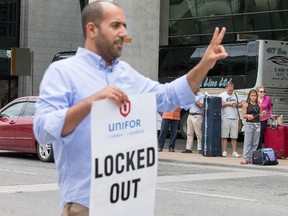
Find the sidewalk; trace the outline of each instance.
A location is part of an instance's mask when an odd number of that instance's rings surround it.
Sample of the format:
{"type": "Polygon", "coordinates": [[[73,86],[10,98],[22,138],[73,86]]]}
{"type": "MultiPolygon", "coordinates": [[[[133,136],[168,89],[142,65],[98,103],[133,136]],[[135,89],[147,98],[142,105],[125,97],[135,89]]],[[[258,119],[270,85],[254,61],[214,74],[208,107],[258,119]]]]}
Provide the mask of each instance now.
{"type": "MultiPolygon", "coordinates": [[[[200,154],[199,155],[197,150],[193,148],[193,153],[181,153],[182,150],[185,149],[185,140],[179,141],[177,138],[175,152],[170,152],[167,150],[169,139],[167,139],[164,148],[162,152],[158,152],[159,161],[163,161],[179,163],[186,163],[205,165],[223,166],[230,167],[246,168],[255,169],[261,169],[275,171],[279,171],[288,173],[288,158],[284,159],[278,159],[279,164],[275,166],[271,166],[251,165],[253,164],[245,165],[241,165],[240,163],[242,159],[242,151],[243,152],[242,148],[243,144],[238,142],[237,149],[238,152],[241,156],[240,158],[235,158],[231,156],[232,151],[231,150],[231,143],[228,143],[228,147],[227,152],[228,152],[227,157],[205,157],[200,154]]],[[[195,141],[193,147],[195,147],[196,145],[195,141]]]]}

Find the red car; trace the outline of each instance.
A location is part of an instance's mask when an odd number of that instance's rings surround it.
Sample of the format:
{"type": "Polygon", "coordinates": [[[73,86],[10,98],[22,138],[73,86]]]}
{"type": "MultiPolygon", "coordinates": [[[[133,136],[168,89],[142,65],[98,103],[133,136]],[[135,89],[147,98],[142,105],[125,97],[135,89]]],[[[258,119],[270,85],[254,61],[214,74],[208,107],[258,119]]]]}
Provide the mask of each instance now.
{"type": "Polygon", "coordinates": [[[0,110],[0,150],[4,150],[21,152],[28,153],[33,153],[37,154],[40,160],[44,162],[49,162],[53,161],[53,155],[52,144],[44,144],[38,143],[34,136],[33,131],[33,118],[35,111],[36,96],[29,96],[25,97],[21,97],[14,100],[5,106],[0,110]]]}

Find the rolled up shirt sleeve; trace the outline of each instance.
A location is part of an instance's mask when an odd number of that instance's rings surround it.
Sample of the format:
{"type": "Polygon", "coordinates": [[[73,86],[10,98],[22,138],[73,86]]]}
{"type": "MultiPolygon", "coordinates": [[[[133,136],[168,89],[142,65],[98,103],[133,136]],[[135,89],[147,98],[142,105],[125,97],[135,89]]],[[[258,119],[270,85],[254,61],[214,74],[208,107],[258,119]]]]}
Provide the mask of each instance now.
{"type": "Polygon", "coordinates": [[[195,102],[195,96],[192,90],[191,89],[189,84],[185,75],[175,80],[170,83],[164,84],[165,88],[162,87],[161,90],[157,91],[157,107],[158,111],[165,112],[173,111],[176,107],[181,107],[186,110],[190,108],[191,104],[195,102]]]}
{"type": "MultiPolygon", "coordinates": [[[[45,144],[52,143],[61,138],[61,133],[64,123],[66,114],[68,109],[64,109],[60,110],[57,110],[49,113],[45,113],[39,112],[35,115],[33,127],[35,136],[39,143],[45,144]]],[[[39,104],[40,106],[36,109],[40,110],[44,108],[39,104]]]]}
{"type": "Polygon", "coordinates": [[[53,68],[49,68],[49,71],[45,72],[44,78],[40,86],[40,95],[37,100],[36,105],[36,110],[34,118],[33,127],[34,135],[38,142],[45,144],[52,143],[62,138],[61,135],[62,130],[65,120],[67,111],[69,107],[69,102],[71,95],[69,85],[64,84],[68,82],[65,79],[63,82],[63,77],[60,72],[53,68]]]}

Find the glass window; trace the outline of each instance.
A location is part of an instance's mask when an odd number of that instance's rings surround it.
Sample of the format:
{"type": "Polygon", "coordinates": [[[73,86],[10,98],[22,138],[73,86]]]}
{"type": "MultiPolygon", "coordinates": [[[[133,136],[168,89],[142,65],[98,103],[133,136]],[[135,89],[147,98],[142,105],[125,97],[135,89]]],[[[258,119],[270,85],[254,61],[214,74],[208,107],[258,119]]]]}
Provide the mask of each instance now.
{"type": "Polygon", "coordinates": [[[190,66],[186,64],[187,58],[188,60],[192,52],[193,51],[190,50],[195,48],[187,47],[161,47],[159,53],[159,82],[163,83],[166,82],[170,81],[187,73],[187,72],[190,67],[190,66]],[[169,77],[173,79],[169,80],[169,77]]]}
{"type": "Polygon", "coordinates": [[[169,43],[171,45],[178,45],[185,44],[196,45],[207,44],[210,42],[215,26],[221,27],[225,26],[227,31],[222,43],[235,43],[238,34],[251,34],[256,36],[261,39],[287,40],[288,22],[288,0],[170,0],[169,43]]]}
{"type": "Polygon", "coordinates": [[[9,100],[8,97],[8,91],[7,91],[9,88],[9,81],[7,80],[0,80],[0,108],[1,108],[6,104],[7,104],[9,100]]]}
{"type": "MultiPolygon", "coordinates": [[[[277,31],[272,33],[273,35],[273,37],[275,40],[288,41],[288,31],[277,31]]],[[[288,17],[288,14],[287,15],[288,17]]]]}
{"type": "Polygon", "coordinates": [[[19,45],[19,36],[20,16],[20,0],[1,0],[0,3],[0,46],[4,47],[5,48],[18,47],[19,45]]]}
{"type": "Polygon", "coordinates": [[[10,102],[18,97],[18,78],[17,76],[13,76],[3,77],[0,74],[0,108],[1,108],[10,102]]]}
{"type": "Polygon", "coordinates": [[[17,20],[16,9],[16,2],[12,2],[2,1],[0,3],[0,36],[16,37],[16,24],[17,20]]]}
{"type": "Polygon", "coordinates": [[[227,14],[231,14],[231,8],[230,1],[222,0],[196,0],[196,4],[197,16],[199,17],[210,16],[210,17],[214,16],[227,14]]]}
{"type": "Polygon", "coordinates": [[[15,117],[20,115],[24,105],[25,105],[25,104],[24,100],[23,102],[18,102],[13,104],[7,108],[3,111],[2,111],[0,115],[6,117],[15,117]]]}
{"type": "Polygon", "coordinates": [[[23,113],[23,116],[34,116],[35,112],[35,101],[29,101],[27,104],[23,113]]]}
{"type": "Polygon", "coordinates": [[[184,35],[199,34],[198,25],[196,20],[180,20],[176,22],[170,22],[170,26],[169,30],[170,30],[169,34],[172,36],[180,35],[184,35]]]}
{"type": "Polygon", "coordinates": [[[258,59],[258,52],[259,46],[256,44],[258,43],[249,43],[247,47],[247,53],[248,51],[247,60],[247,66],[245,80],[246,78],[245,84],[245,88],[251,88],[255,86],[256,79],[257,79],[258,59]]]}
{"type": "Polygon", "coordinates": [[[209,75],[210,76],[225,76],[223,77],[230,76],[236,76],[240,75],[244,76],[245,74],[246,53],[246,47],[245,45],[243,46],[230,46],[225,48],[229,54],[229,56],[225,59],[219,61],[215,66],[215,67],[210,70],[209,75]]]}
{"type": "Polygon", "coordinates": [[[185,18],[196,16],[196,14],[195,7],[193,7],[193,3],[189,3],[192,1],[188,0],[180,0],[174,1],[176,0],[170,0],[169,16],[171,20],[185,18]]]}
{"type": "MultiPolygon", "coordinates": [[[[235,85],[235,89],[244,88],[245,85],[250,88],[255,86],[257,74],[257,44],[253,43],[247,47],[247,43],[240,44],[236,44],[224,45],[225,49],[229,55],[227,58],[218,61],[208,74],[207,79],[216,84],[211,86],[204,82],[202,87],[218,87],[223,87],[224,80],[232,79],[235,85]]],[[[196,47],[190,46],[185,46],[171,47],[167,46],[164,48],[160,48],[159,57],[159,80],[161,83],[170,81],[186,73],[197,64],[198,64],[200,60],[205,52],[207,46],[196,47]]]]}
{"type": "Polygon", "coordinates": [[[234,23],[234,29],[236,32],[240,32],[242,31],[246,32],[249,31],[253,31],[255,29],[254,26],[254,20],[252,15],[240,15],[233,17],[234,23]]]}
{"type": "Polygon", "coordinates": [[[271,21],[274,28],[287,28],[288,26],[288,10],[287,12],[288,6],[288,1],[286,0],[280,0],[274,1],[276,0],[270,0],[269,2],[271,9],[276,10],[283,10],[283,12],[281,12],[273,13],[271,19],[273,20],[271,21]]]}

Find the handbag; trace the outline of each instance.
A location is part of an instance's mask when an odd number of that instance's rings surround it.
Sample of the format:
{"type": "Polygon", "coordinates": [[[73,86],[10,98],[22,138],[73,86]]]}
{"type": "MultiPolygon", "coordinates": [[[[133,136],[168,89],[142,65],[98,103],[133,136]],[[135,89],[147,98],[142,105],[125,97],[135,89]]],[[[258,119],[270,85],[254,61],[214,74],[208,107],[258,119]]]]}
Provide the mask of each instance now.
{"type": "MultiPolygon", "coordinates": [[[[242,132],[242,127],[245,125],[243,124],[242,119],[239,117],[239,119],[238,119],[238,133],[242,132]]],[[[238,111],[239,112],[239,111],[238,111]]],[[[239,113],[238,114],[239,114],[239,113]]]]}
{"type": "Polygon", "coordinates": [[[252,162],[253,164],[264,165],[276,165],[278,164],[278,160],[277,159],[275,150],[271,148],[263,148],[265,149],[261,149],[254,151],[253,150],[252,157],[252,162]]]}
{"type": "MultiPolygon", "coordinates": [[[[238,118],[238,133],[241,133],[242,131],[242,129],[244,125],[241,118],[240,117],[239,109],[237,108],[239,120],[238,118]]],[[[237,105],[238,103],[238,97],[236,93],[234,91],[235,97],[236,95],[237,105]]]]}

